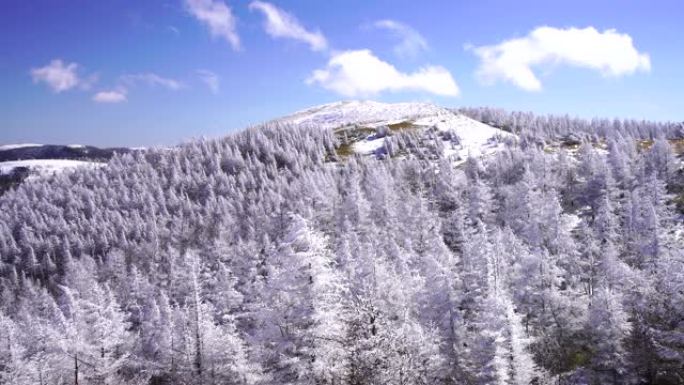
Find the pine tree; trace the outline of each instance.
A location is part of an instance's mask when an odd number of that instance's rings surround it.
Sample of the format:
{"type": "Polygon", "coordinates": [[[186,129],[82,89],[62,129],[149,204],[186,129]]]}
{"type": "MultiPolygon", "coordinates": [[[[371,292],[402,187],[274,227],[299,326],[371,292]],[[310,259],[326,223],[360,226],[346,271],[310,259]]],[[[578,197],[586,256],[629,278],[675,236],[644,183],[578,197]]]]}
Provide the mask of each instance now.
{"type": "Polygon", "coordinates": [[[7,384],[27,385],[34,383],[33,372],[35,369],[30,361],[26,359],[25,352],[26,348],[22,344],[19,327],[15,322],[4,314],[0,313],[0,330],[2,330],[2,340],[0,343],[0,383],[7,384]]]}
{"type": "Polygon", "coordinates": [[[606,287],[602,287],[597,292],[589,311],[588,323],[588,332],[591,336],[593,348],[592,366],[595,370],[596,382],[618,384],[625,382],[626,366],[626,351],[624,343],[630,332],[631,327],[628,314],[622,304],[622,298],[619,293],[606,287]]]}
{"type": "Polygon", "coordinates": [[[73,380],[91,381],[114,385],[122,381],[120,369],[124,366],[130,355],[130,337],[125,317],[108,286],[102,286],[96,282],[92,274],[93,262],[86,257],[78,263],[72,260],[68,264],[65,280],[66,285],[61,287],[62,309],[65,316],[65,327],[64,334],[60,340],[60,346],[63,354],[73,362],[73,380]]]}

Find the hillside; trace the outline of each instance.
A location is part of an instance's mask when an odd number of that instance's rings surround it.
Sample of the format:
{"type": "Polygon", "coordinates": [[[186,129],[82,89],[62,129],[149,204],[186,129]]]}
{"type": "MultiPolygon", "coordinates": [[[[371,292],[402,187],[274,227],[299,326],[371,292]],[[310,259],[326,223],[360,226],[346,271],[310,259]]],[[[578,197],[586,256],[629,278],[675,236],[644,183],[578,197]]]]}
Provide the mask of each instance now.
{"type": "Polygon", "coordinates": [[[36,178],[48,176],[67,170],[82,167],[100,167],[116,154],[124,154],[134,150],[127,148],[98,148],[93,146],[75,145],[48,145],[28,143],[22,144],[10,144],[0,145],[0,194],[13,187],[30,177],[36,178]]]}
{"type": "Polygon", "coordinates": [[[502,148],[506,140],[515,140],[515,136],[509,133],[474,120],[460,113],[426,103],[383,103],[372,101],[345,101],[318,106],[300,111],[275,121],[281,124],[292,124],[300,126],[311,126],[326,129],[332,129],[342,144],[341,152],[348,154],[374,155],[380,157],[386,155],[392,143],[387,139],[394,134],[406,134],[429,138],[429,146],[434,147],[441,152],[440,156],[451,159],[460,164],[470,155],[476,157],[490,154],[502,148]]]}
{"type": "Polygon", "coordinates": [[[196,141],[171,148],[116,154],[103,167],[81,167],[25,181],[0,197],[0,384],[71,383],[102,384],[322,384],[353,385],[396,384],[679,384],[684,376],[684,261],[681,217],[674,206],[684,184],[680,159],[671,143],[681,139],[677,124],[627,121],[582,120],[559,116],[539,116],[486,109],[453,111],[422,103],[342,102],[313,108],[217,139],[196,141]]]}

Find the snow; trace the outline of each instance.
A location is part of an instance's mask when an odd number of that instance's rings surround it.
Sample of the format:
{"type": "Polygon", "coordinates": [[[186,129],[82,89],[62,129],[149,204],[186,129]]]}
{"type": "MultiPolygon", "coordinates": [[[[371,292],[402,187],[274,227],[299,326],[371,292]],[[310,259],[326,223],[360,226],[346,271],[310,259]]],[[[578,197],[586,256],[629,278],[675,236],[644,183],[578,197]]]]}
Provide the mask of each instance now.
{"type": "Polygon", "coordinates": [[[684,223],[684,217],[680,215],[677,219],[677,223],[674,226],[674,239],[680,241],[684,241],[684,225],[681,224],[684,223]]]}
{"type": "Polygon", "coordinates": [[[19,144],[10,144],[0,145],[0,151],[4,151],[23,148],[33,147],[37,147],[42,146],[42,144],[28,143],[21,143],[19,144]]]}
{"type": "Polygon", "coordinates": [[[375,154],[378,150],[382,148],[384,143],[385,137],[379,138],[371,137],[364,140],[357,142],[352,145],[353,150],[358,154],[367,155],[375,154]]]}
{"type": "MultiPolygon", "coordinates": [[[[410,123],[412,127],[423,130],[435,127],[439,131],[450,131],[457,134],[460,139],[460,144],[454,145],[450,140],[444,140],[444,156],[454,159],[455,164],[463,164],[469,155],[479,157],[491,155],[504,147],[503,141],[498,139],[515,138],[515,135],[480,122],[430,103],[384,103],[372,101],[342,101],[309,108],[277,120],[277,122],[288,124],[317,126],[326,129],[338,128],[354,124],[366,127],[373,128],[383,125],[391,125],[401,123],[410,123]]],[[[354,143],[352,147],[356,153],[364,155],[372,155],[383,146],[384,139],[372,135],[362,140],[354,143]]]]}
{"type": "Polygon", "coordinates": [[[0,174],[10,174],[15,168],[22,167],[29,168],[31,171],[40,175],[45,175],[61,171],[78,167],[99,167],[104,165],[104,163],[63,159],[31,159],[29,160],[20,160],[0,162],[0,174]]]}
{"type": "Polygon", "coordinates": [[[574,214],[569,214],[565,213],[561,215],[561,217],[562,225],[565,232],[569,232],[572,231],[578,227],[582,220],[581,219],[578,215],[574,214]]]}
{"type": "Polygon", "coordinates": [[[424,117],[416,120],[412,123],[417,126],[434,127],[440,131],[451,131],[456,133],[460,139],[460,145],[456,146],[452,146],[450,142],[445,143],[445,156],[454,157],[460,162],[464,162],[468,156],[480,157],[490,155],[502,149],[505,144],[500,140],[496,140],[497,136],[502,139],[509,138],[515,138],[515,135],[474,120],[463,115],[454,113],[449,111],[449,114],[424,117]]]}
{"type": "Polygon", "coordinates": [[[85,145],[79,144],[70,144],[66,147],[73,149],[80,149],[86,147],[85,145]]]}
{"type": "Polygon", "coordinates": [[[452,113],[446,109],[427,103],[384,103],[372,101],[342,101],[314,107],[300,111],[278,120],[279,122],[300,125],[315,125],[324,128],[336,128],[351,124],[362,124],[372,126],[378,124],[385,124],[393,122],[400,122],[406,119],[417,117],[452,113]]]}

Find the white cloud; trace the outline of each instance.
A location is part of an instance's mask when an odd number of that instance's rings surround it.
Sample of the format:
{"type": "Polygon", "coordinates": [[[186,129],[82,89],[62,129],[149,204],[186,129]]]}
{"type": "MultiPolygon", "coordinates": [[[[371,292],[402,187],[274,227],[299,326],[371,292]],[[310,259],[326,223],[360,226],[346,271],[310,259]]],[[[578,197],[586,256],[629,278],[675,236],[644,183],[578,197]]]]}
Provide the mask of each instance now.
{"type": "Polygon", "coordinates": [[[212,93],[217,94],[219,90],[220,86],[220,80],[217,74],[211,71],[202,69],[196,71],[197,74],[202,82],[205,83],[212,93]]]}
{"type": "Polygon", "coordinates": [[[207,26],[212,36],[225,39],[231,45],[234,50],[240,49],[240,39],[236,29],[236,19],[232,13],[231,8],[226,5],[222,0],[184,0],[188,10],[195,18],[207,26]]]}
{"type": "Polygon", "coordinates": [[[428,49],[427,41],[424,38],[420,33],[408,25],[392,20],[378,20],[373,25],[378,28],[387,30],[400,40],[399,44],[395,45],[394,50],[397,55],[413,57],[428,49]]]}
{"type": "Polygon", "coordinates": [[[616,77],[631,74],[639,70],[647,72],[651,69],[649,54],[641,53],[634,47],[632,39],[628,34],[622,34],[613,29],[600,32],[591,26],[583,29],[573,28],[561,29],[550,27],[538,27],[529,33],[526,37],[511,39],[496,45],[476,47],[468,47],[482,60],[476,74],[484,84],[492,84],[499,80],[508,81],[525,90],[532,91],[541,90],[542,84],[531,68],[540,65],[566,65],[587,68],[600,71],[603,75],[616,77]]]}
{"type": "Polygon", "coordinates": [[[125,102],[127,99],[127,90],[124,88],[119,87],[119,88],[97,92],[93,97],[93,101],[100,103],[116,103],[125,102]]]}
{"type": "Polygon", "coordinates": [[[267,33],[274,38],[288,38],[304,42],[308,44],[311,50],[316,51],[322,51],[328,48],[326,39],[320,31],[311,32],[305,29],[294,16],[279,8],[270,3],[259,1],[252,1],[249,6],[252,10],[256,9],[263,13],[266,18],[264,26],[267,33]]]}
{"type": "Polygon", "coordinates": [[[386,91],[419,91],[446,96],[457,96],[459,92],[458,86],[448,71],[441,66],[427,66],[409,74],[400,72],[392,65],[379,59],[369,50],[354,50],[338,53],[333,55],[324,69],[315,70],[307,80],[307,84],[316,84],[347,97],[370,96],[386,91]]]}
{"type": "Polygon", "coordinates": [[[78,87],[82,87],[86,88],[95,80],[94,76],[89,79],[81,79],[78,74],[78,63],[65,63],[59,59],[54,59],[47,65],[43,67],[30,69],[31,75],[34,83],[44,82],[56,93],[60,93],[78,87]]]}
{"type": "Polygon", "coordinates": [[[169,78],[165,78],[158,75],[154,73],[145,73],[141,74],[130,74],[121,76],[121,81],[127,85],[132,86],[141,83],[151,86],[160,86],[167,89],[172,90],[178,90],[184,87],[183,83],[177,80],[169,78]]]}

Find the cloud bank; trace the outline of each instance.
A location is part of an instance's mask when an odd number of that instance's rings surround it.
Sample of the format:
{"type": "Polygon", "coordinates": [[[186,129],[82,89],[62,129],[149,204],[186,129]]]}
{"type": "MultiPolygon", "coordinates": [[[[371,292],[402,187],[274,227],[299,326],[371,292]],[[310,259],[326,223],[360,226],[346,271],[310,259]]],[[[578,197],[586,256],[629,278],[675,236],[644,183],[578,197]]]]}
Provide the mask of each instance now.
{"type": "Polygon", "coordinates": [[[359,97],[372,96],[385,91],[395,92],[404,91],[419,91],[444,96],[458,96],[459,88],[449,72],[441,66],[426,66],[413,73],[402,73],[389,63],[383,61],[377,57],[369,50],[352,50],[334,54],[323,69],[315,70],[307,80],[308,85],[317,85],[347,97],[359,97]]]}
{"type": "Polygon", "coordinates": [[[524,37],[507,40],[495,45],[467,48],[474,52],[481,60],[476,76],[485,84],[492,84],[498,81],[507,81],[527,91],[538,91],[542,89],[542,83],[532,70],[533,67],[543,65],[566,65],[596,70],[605,76],[617,77],[632,74],[638,71],[649,72],[651,67],[649,55],[638,51],[634,46],[630,35],[618,33],[614,28],[600,32],[591,27],[581,29],[575,28],[562,29],[544,26],[536,28],[524,37]]]}
{"type": "Polygon", "coordinates": [[[294,16],[270,3],[259,1],[254,1],[248,6],[252,10],[259,10],[265,17],[264,27],[266,32],[273,38],[287,38],[303,42],[309,45],[309,48],[314,51],[323,51],[327,49],[328,45],[327,40],[320,31],[311,32],[304,28],[294,16]]]}

